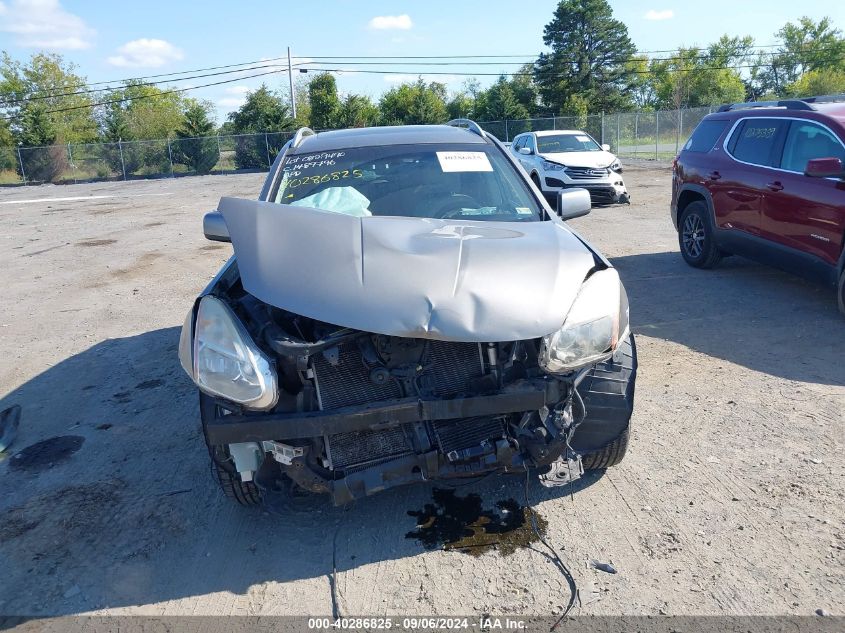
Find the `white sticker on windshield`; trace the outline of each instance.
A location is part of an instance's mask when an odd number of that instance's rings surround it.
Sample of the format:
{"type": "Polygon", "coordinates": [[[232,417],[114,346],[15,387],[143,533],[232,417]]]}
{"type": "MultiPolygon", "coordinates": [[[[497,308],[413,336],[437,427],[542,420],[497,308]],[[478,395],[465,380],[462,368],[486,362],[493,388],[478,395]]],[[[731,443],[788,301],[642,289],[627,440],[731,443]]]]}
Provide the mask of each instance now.
{"type": "Polygon", "coordinates": [[[453,151],[449,152],[436,152],[437,157],[441,168],[443,172],[492,172],[493,168],[487,156],[484,152],[463,151],[453,151]]]}
{"type": "Polygon", "coordinates": [[[584,142],[585,143],[590,141],[589,137],[588,137],[584,135],[576,135],[576,139],[580,142],[584,142]]]}

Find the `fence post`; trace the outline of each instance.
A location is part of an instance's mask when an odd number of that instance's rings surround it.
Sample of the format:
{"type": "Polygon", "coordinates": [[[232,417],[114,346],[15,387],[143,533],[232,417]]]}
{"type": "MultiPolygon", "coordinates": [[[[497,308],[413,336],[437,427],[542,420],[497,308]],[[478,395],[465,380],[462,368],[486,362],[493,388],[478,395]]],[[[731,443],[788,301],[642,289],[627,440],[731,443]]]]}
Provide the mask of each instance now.
{"type": "Polygon", "coordinates": [[[71,144],[67,142],[67,151],[69,164],[74,174],[73,179],[75,184],[77,183],[76,172],[76,168],[73,162],[72,150],[71,149],[71,144]]]}
{"type": "Polygon", "coordinates": [[[21,169],[22,179],[23,177],[23,183],[26,187],[27,181],[24,166],[21,155],[20,146],[18,146],[17,149],[17,153],[21,169]]]}
{"type": "Polygon", "coordinates": [[[265,131],[264,135],[266,154],[268,165],[268,170],[271,166],[269,148],[268,136],[266,132],[265,131]]]}
{"type": "Polygon", "coordinates": [[[171,177],[174,177],[173,163],[171,145],[169,137],[167,139],[167,144],[170,166],[170,173],[171,177]]]}
{"type": "Polygon", "coordinates": [[[634,155],[637,156],[638,154],[639,139],[638,134],[638,124],[639,112],[635,112],[635,119],[634,142],[634,155]]]}
{"type": "Polygon", "coordinates": [[[601,113],[601,144],[605,144],[605,114],[603,110],[601,113]]]}
{"type": "Polygon", "coordinates": [[[506,141],[504,142],[509,142],[509,137],[508,120],[506,119],[504,121],[505,127],[505,131],[506,141]]]}
{"type": "Polygon", "coordinates": [[[222,161],[222,154],[220,144],[220,140],[219,133],[216,137],[218,153],[218,161],[220,164],[220,171],[221,175],[223,174],[222,161]]]}
{"type": "Polygon", "coordinates": [[[620,152],[620,113],[616,112],[616,154],[618,155],[620,152]]]}
{"type": "Polygon", "coordinates": [[[679,151],[681,134],[682,134],[683,110],[679,108],[678,111],[678,126],[676,138],[676,148],[675,155],[677,156],[679,151]]]}
{"type": "Polygon", "coordinates": [[[123,180],[126,181],[126,171],[124,157],[122,149],[122,139],[119,139],[118,143],[119,147],[119,151],[121,162],[122,172],[123,176],[123,180]]]}
{"type": "Polygon", "coordinates": [[[655,123],[655,160],[658,160],[659,156],[659,110],[655,111],[656,116],[655,123]]]}
{"type": "Polygon", "coordinates": [[[556,117],[553,113],[553,130],[556,130],[556,117]]]}

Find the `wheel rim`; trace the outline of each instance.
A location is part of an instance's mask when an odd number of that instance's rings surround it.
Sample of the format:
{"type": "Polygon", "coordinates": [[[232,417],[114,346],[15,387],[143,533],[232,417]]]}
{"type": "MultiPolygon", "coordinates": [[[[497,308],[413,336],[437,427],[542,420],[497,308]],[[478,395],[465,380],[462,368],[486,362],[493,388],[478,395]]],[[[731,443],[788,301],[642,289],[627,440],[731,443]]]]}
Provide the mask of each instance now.
{"type": "Polygon", "coordinates": [[[696,214],[690,214],[685,219],[682,232],[682,241],[683,247],[686,253],[693,258],[697,258],[702,255],[704,247],[705,235],[703,222],[700,216],[696,214]]]}

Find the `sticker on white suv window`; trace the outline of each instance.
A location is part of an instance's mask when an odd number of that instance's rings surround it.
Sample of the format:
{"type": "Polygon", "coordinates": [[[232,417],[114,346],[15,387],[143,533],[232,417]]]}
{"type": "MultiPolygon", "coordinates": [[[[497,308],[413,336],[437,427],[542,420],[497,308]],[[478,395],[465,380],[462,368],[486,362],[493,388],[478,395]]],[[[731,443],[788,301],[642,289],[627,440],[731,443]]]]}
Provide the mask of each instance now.
{"type": "Polygon", "coordinates": [[[436,152],[437,157],[441,168],[443,172],[492,172],[493,169],[488,157],[485,152],[461,151],[453,151],[449,152],[436,152]]]}
{"type": "Polygon", "coordinates": [[[576,135],[575,139],[580,142],[584,142],[585,143],[590,141],[589,137],[588,137],[584,135],[576,135]]]}

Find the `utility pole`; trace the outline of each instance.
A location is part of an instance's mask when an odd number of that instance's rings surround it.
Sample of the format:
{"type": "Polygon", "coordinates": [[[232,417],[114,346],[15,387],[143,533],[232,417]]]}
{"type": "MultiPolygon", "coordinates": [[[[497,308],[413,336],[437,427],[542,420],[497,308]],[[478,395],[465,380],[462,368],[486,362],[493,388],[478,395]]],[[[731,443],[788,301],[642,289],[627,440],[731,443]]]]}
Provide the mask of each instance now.
{"type": "Polygon", "coordinates": [[[289,79],[290,97],[292,117],[295,119],[297,115],[296,111],[296,107],[294,91],[294,84],[293,80],[291,58],[290,47],[287,47],[288,69],[289,79]]]}

